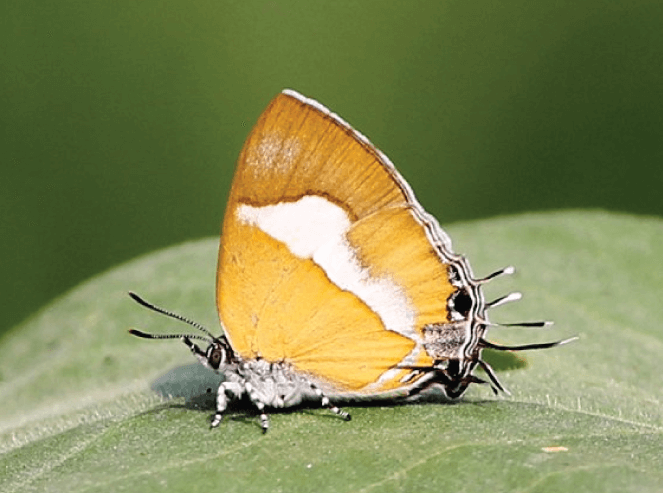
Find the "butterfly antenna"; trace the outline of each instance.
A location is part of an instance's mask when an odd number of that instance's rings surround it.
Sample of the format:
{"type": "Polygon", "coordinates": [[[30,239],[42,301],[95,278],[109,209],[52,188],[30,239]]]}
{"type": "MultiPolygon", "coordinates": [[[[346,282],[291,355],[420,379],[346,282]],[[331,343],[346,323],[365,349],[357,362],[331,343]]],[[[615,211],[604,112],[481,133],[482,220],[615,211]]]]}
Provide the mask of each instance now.
{"type": "MultiPolygon", "coordinates": [[[[128,292],[130,297],[139,304],[147,308],[156,312],[185,323],[199,330],[204,333],[210,338],[215,341],[217,340],[208,329],[198,323],[178,314],[159,307],[145,300],[135,293],[133,292],[128,292]]],[[[132,329],[129,332],[139,337],[156,339],[179,338],[184,336],[182,335],[174,335],[170,336],[166,335],[160,336],[150,334],[132,329]]],[[[187,336],[194,339],[209,340],[198,336],[187,336]]]]}
{"type": "Polygon", "coordinates": [[[133,335],[139,337],[149,339],[180,339],[184,338],[201,340],[209,343],[209,339],[199,335],[185,334],[154,334],[148,333],[135,329],[130,329],[128,332],[133,335]]]}

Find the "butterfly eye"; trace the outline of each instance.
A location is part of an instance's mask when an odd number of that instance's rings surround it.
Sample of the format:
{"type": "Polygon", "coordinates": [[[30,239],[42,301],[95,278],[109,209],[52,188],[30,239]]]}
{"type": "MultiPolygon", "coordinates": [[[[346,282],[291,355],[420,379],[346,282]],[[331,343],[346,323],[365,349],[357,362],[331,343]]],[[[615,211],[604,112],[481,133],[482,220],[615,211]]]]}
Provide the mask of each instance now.
{"type": "Polygon", "coordinates": [[[214,369],[218,369],[221,363],[225,362],[225,354],[223,349],[212,345],[208,348],[207,357],[208,362],[210,366],[214,369]]]}

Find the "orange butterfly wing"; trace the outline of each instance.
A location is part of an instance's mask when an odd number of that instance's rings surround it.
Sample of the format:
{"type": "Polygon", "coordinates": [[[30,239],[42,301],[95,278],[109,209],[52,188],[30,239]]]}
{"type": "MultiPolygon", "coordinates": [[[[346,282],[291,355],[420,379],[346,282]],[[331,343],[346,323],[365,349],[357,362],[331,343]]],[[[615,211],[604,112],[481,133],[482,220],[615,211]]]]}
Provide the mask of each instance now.
{"type": "Polygon", "coordinates": [[[265,110],[248,138],[241,152],[224,219],[217,276],[217,303],[221,321],[233,347],[245,360],[260,357],[273,362],[286,361],[332,392],[374,393],[403,386],[401,379],[411,371],[397,366],[429,365],[433,362],[422,347],[424,325],[448,321],[447,299],[455,289],[449,281],[447,267],[429,238],[421,210],[408,186],[383,155],[343,121],[314,102],[289,93],[281,93],[265,110]]]}

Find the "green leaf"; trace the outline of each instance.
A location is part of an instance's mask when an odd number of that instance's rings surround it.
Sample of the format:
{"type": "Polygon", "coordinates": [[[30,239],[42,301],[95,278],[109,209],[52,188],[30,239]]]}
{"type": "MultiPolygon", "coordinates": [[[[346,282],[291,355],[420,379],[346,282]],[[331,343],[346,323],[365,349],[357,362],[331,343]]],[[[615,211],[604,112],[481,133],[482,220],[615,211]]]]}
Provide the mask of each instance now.
{"type": "Polygon", "coordinates": [[[214,286],[217,240],[192,242],[145,256],[97,277],[68,293],[7,334],[0,342],[0,490],[4,492],[47,491],[89,492],[94,491],[314,491],[318,492],[453,491],[659,491],[663,481],[663,415],[660,360],[663,355],[663,305],[659,300],[663,268],[663,222],[659,219],[580,211],[507,217],[448,227],[457,251],[467,253],[478,276],[512,263],[519,267],[516,276],[495,280],[486,287],[488,300],[512,290],[524,291],[524,300],[491,311],[494,322],[552,319],[557,323],[552,329],[495,328],[489,338],[500,343],[542,342],[579,334],[580,340],[563,347],[492,360],[512,397],[495,397],[488,389],[476,386],[457,404],[382,405],[349,407],[353,420],[348,423],[322,409],[301,409],[272,414],[270,432],[262,436],[255,415],[243,408],[235,409],[218,429],[209,431],[207,419],[215,404],[212,389],[219,378],[193,362],[186,348],[176,341],[143,341],[127,335],[128,328],[175,333],[183,330],[182,325],[138,307],[125,293],[132,289],[154,302],[216,328],[214,286]],[[170,400],[161,398],[158,392],[177,396],[170,400]]]}

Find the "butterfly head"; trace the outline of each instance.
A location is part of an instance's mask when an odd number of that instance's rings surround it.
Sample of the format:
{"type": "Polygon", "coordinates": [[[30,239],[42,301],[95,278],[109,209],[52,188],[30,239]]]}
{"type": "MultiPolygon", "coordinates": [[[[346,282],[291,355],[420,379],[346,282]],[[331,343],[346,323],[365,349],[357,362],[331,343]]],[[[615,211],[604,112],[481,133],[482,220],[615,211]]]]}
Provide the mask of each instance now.
{"type": "Polygon", "coordinates": [[[129,330],[130,333],[138,337],[150,339],[180,339],[191,351],[204,366],[212,370],[217,371],[221,367],[238,363],[239,358],[232,348],[226,336],[222,335],[219,337],[212,335],[210,331],[201,325],[187,318],[173,312],[168,311],[148,302],[133,292],[128,293],[132,299],[141,305],[147,308],[167,316],[186,323],[201,331],[205,335],[195,334],[153,334],[133,329],[129,330]],[[207,348],[203,351],[197,344],[191,341],[196,339],[208,342],[207,348]]]}

